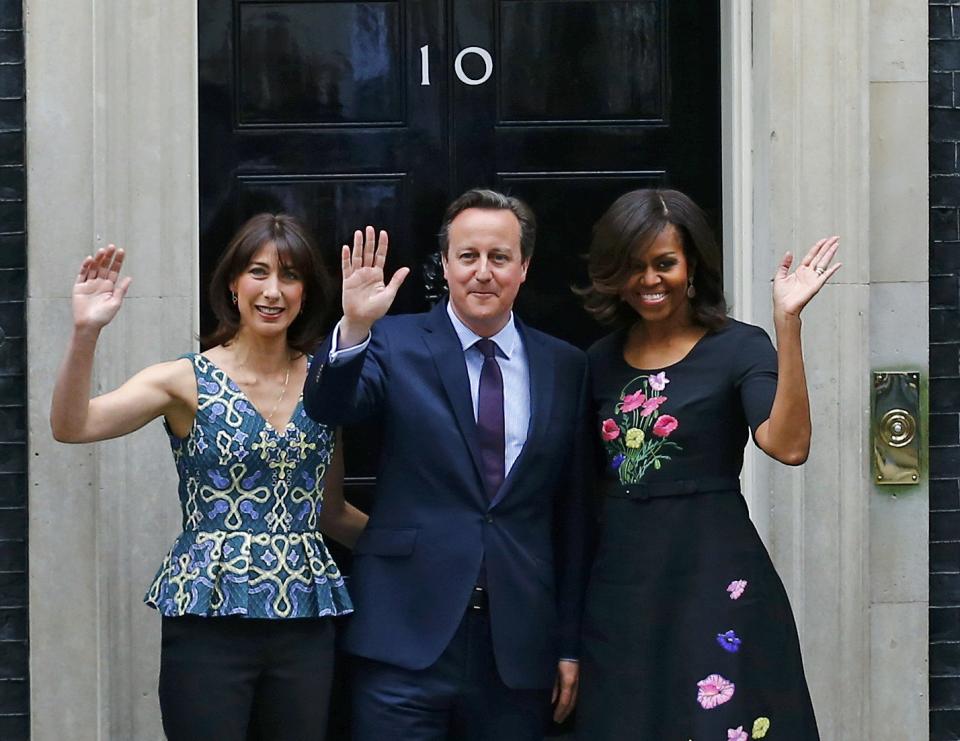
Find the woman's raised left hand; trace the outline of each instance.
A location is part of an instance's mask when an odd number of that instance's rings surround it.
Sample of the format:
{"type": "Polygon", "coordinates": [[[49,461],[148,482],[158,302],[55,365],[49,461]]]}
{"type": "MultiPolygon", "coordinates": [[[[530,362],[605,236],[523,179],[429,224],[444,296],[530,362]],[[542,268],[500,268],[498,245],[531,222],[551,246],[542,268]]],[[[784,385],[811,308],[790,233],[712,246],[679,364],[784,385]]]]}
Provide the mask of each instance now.
{"type": "Polygon", "coordinates": [[[72,301],[75,328],[99,330],[111,322],[120,309],[124,298],[132,280],[130,277],[119,278],[124,259],[124,251],[111,244],[105,249],[101,248],[94,255],[85,257],[73,286],[72,301]]]}
{"type": "Polygon", "coordinates": [[[797,317],[806,305],[841,266],[842,263],[830,264],[839,246],[839,236],[819,239],[811,248],[793,272],[789,272],[794,258],[791,252],[786,253],[773,279],[773,300],[775,316],[790,316],[797,317]]]}

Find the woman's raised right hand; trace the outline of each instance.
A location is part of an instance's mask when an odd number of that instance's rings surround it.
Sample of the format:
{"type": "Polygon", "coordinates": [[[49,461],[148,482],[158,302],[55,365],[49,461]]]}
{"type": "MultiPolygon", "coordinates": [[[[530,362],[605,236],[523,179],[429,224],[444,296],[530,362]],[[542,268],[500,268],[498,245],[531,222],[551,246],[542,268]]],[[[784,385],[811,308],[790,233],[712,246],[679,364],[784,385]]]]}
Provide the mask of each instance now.
{"type": "Polygon", "coordinates": [[[87,256],[81,265],[72,293],[72,304],[75,328],[100,329],[109,323],[119,310],[125,295],[132,281],[130,277],[118,279],[125,252],[111,244],[104,248],[99,249],[94,256],[87,256]]]}

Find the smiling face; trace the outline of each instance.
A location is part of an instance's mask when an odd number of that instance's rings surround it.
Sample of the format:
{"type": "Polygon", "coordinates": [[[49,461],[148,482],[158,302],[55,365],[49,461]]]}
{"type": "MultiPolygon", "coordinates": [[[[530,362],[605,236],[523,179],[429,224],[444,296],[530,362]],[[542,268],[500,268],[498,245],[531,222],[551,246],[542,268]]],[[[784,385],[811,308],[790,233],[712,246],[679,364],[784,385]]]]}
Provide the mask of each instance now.
{"type": "Polygon", "coordinates": [[[666,224],[648,248],[639,250],[632,258],[630,276],[620,291],[620,298],[626,303],[646,322],[685,321],[689,315],[690,304],[686,294],[688,278],[692,273],[692,268],[686,259],[679,232],[673,224],[666,224]]]}
{"type": "Polygon", "coordinates": [[[240,316],[240,327],[264,335],[273,335],[285,332],[300,313],[304,290],[303,280],[294,267],[282,265],[276,248],[272,242],[264,245],[255,253],[242,273],[230,283],[230,288],[237,296],[237,306],[240,316]]]}
{"type": "Polygon", "coordinates": [[[474,332],[483,337],[490,337],[500,331],[507,322],[520,286],[525,281],[529,260],[522,260],[520,242],[520,225],[516,216],[508,209],[468,208],[457,215],[449,225],[447,253],[443,257],[444,276],[448,283],[451,304],[458,318],[474,332]]]}

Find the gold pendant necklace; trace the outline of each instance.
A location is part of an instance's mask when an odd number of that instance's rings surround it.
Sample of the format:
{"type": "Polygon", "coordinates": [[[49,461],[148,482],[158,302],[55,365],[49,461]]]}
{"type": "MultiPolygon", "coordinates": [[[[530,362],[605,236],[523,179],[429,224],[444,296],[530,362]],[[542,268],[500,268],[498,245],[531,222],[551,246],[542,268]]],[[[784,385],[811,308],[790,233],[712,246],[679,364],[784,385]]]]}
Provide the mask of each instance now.
{"type": "MultiPolygon", "coordinates": [[[[285,373],[285,377],[279,395],[270,412],[263,419],[275,429],[276,428],[273,422],[273,418],[277,411],[284,397],[288,386],[293,359],[288,357],[288,365],[285,373]]],[[[239,369],[246,370],[246,358],[239,365],[239,369]]],[[[256,383],[260,380],[255,377],[253,382],[256,383]]],[[[249,394],[247,398],[249,399],[249,394]]]]}
{"type": "Polygon", "coordinates": [[[284,382],[277,400],[268,416],[267,416],[266,421],[276,428],[273,422],[273,417],[284,397],[288,385],[292,363],[292,359],[288,364],[286,371],[284,382]]]}

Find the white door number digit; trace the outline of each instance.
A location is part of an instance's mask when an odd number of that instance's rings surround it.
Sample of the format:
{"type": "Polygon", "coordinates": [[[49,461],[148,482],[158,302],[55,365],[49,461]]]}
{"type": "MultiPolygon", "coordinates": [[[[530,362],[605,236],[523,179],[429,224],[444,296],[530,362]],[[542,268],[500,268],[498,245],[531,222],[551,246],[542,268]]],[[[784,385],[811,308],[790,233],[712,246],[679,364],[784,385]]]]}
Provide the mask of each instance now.
{"type": "Polygon", "coordinates": [[[456,75],[464,84],[471,85],[481,85],[489,79],[493,70],[493,61],[489,52],[482,47],[465,47],[456,57],[454,66],[456,75]],[[483,60],[485,67],[485,71],[482,77],[478,78],[470,78],[464,72],[462,66],[462,61],[467,54],[476,54],[483,60]]]}
{"type": "Polygon", "coordinates": [[[430,86],[429,69],[429,45],[425,45],[420,47],[421,59],[421,86],[430,86]]]}

